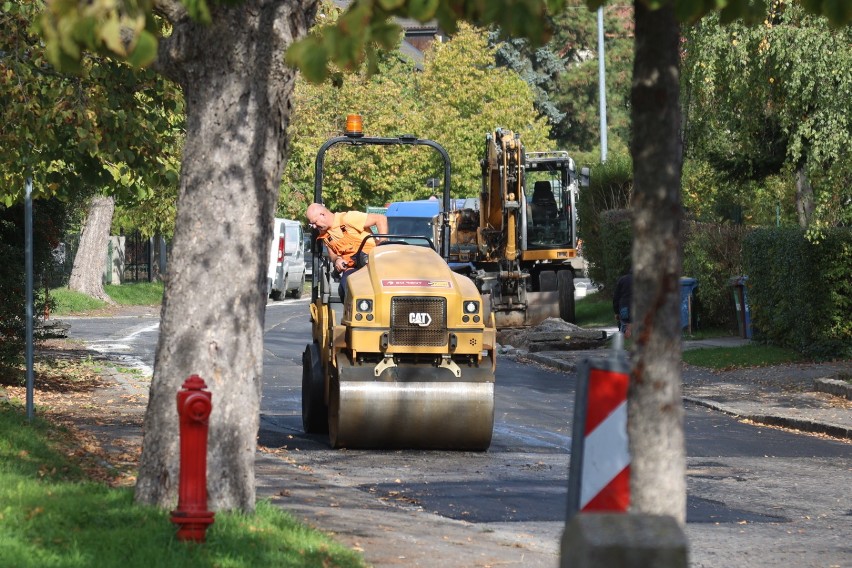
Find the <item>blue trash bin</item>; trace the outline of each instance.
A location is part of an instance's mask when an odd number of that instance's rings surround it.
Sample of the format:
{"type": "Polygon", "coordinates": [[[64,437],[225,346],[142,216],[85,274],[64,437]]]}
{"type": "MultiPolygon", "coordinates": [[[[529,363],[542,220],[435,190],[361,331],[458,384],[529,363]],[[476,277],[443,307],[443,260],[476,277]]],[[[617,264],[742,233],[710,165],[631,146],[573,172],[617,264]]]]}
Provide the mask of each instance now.
{"type": "Polygon", "coordinates": [[[693,293],[697,285],[697,279],[688,277],[680,277],[681,295],[681,330],[686,329],[688,333],[692,333],[692,317],[693,293]]]}

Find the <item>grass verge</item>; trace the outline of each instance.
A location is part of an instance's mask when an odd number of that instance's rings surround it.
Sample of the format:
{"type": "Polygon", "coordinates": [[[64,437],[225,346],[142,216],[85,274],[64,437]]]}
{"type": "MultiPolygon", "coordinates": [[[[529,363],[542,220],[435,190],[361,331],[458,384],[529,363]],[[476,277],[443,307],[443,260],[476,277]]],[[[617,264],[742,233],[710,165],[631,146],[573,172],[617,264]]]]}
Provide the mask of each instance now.
{"type": "Polygon", "coordinates": [[[131,484],[136,467],[133,448],[114,440],[119,449],[115,455],[103,450],[98,440],[81,430],[56,426],[68,415],[104,418],[89,394],[100,385],[101,362],[83,358],[73,344],[52,341],[52,357],[37,362],[36,401],[47,406],[37,408],[36,420],[27,421],[22,406],[24,392],[16,375],[0,368],[0,566],[32,567],[41,566],[70,567],[220,566],[224,567],[275,566],[365,566],[359,555],[300,523],[268,502],[259,502],[256,514],[220,513],[208,533],[208,542],[202,546],[179,542],[167,511],[134,505],[131,484]]]}
{"type": "Polygon", "coordinates": [[[596,293],[576,300],[575,307],[576,325],[583,327],[597,327],[612,326],[616,325],[612,308],[612,299],[596,293]]]}
{"type": "Polygon", "coordinates": [[[148,568],[152,566],[241,568],[246,567],[364,567],[364,562],[358,554],[332,541],[325,535],[307,527],[266,501],[258,502],[255,514],[218,513],[203,545],[178,541],[167,511],[133,504],[132,489],[114,488],[88,480],[80,466],[68,458],[75,443],[74,437],[66,430],[57,428],[41,418],[28,421],[20,404],[0,399],[0,566],[35,567],[85,567],[148,568]]]}
{"type": "MultiPolygon", "coordinates": [[[[139,282],[120,285],[105,285],[104,290],[117,304],[127,306],[146,306],[157,305],[161,303],[164,289],[162,282],[139,282]]],[[[51,313],[58,316],[84,312],[89,312],[107,307],[106,303],[85,294],[63,287],[50,290],[50,298],[55,302],[51,313]]]]}
{"type": "Polygon", "coordinates": [[[692,365],[717,369],[731,369],[736,368],[770,366],[803,361],[804,359],[794,350],[769,345],[749,344],[737,347],[728,347],[692,349],[685,351],[682,356],[684,362],[692,365]]]}

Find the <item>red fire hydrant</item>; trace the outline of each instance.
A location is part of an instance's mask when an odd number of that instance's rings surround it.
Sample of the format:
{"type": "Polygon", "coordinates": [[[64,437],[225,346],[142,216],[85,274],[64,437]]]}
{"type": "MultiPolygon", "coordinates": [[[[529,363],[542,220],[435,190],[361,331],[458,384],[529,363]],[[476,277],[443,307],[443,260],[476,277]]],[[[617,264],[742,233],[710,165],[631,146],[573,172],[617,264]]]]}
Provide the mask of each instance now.
{"type": "Polygon", "coordinates": [[[207,510],[207,455],[208,419],[212,408],[211,395],[202,379],[196,375],[192,375],[184,383],[177,395],[177,405],[180,422],[180,458],[179,497],[177,509],[171,513],[171,521],[179,526],[177,536],[179,540],[188,541],[204,542],[208,526],[214,522],[214,513],[207,510]]]}

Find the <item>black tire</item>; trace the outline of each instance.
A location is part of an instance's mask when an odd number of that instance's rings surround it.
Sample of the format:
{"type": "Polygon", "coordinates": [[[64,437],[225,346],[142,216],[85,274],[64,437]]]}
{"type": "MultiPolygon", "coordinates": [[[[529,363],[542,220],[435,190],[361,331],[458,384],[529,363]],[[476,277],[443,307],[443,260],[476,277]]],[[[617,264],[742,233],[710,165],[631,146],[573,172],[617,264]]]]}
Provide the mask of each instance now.
{"type": "Polygon", "coordinates": [[[539,290],[542,292],[557,291],[557,282],[556,273],[553,271],[542,271],[539,276],[539,290]]]}
{"type": "Polygon", "coordinates": [[[299,299],[302,297],[305,285],[305,275],[303,274],[301,278],[299,287],[291,291],[291,296],[295,299],[299,299]]]}
{"type": "Polygon", "coordinates": [[[576,323],[574,288],[574,278],[573,273],[569,270],[562,270],[557,272],[557,285],[559,304],[559,314],[562,319],[570,323],[576,323]]]}
{"type": "Polygon", "coordinates": [[[305,433],[310,434],[328,434],[328,409],[325,404],[324,397],[325,386],[319,346],[315,342],[306,346],[303,356],[302,385],[302,420],[305,433]]]}
{"type": "Polygon", "coordinates": [[[282,293],[280,290],[274,289],[270,291],[270,298],[274,301],[280,301],[282,298],[282,293]]]}

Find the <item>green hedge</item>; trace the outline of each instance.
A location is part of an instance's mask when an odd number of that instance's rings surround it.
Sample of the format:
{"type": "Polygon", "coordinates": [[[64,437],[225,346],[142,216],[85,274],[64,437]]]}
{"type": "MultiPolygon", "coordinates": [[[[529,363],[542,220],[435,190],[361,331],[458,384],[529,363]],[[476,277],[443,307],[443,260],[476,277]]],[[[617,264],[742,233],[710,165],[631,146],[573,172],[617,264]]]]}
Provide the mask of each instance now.
{"type": "Polygon", "coordinates": [[[605,257],[612,254],[604,251],[610,237],[608,230],[602,227],[602,218],[609,210],[628,209],[632,187],[632,163],[628,155],[613,155],[606,163],[592,165],[591,172],[590,186],[581,190],[578,205],[578,233],[583,242],[582,248],[584,258],[589,264],[589,276],[593,281],[606,285],[608,280],[607,274],[620,269],[607,266],[605,257]]]}
{"type": "Polygon", "coordinates": [[[631,254],[633,236],[631,211],[626,209],[618,209],[603,212],[600,216],[601,234],[606,236],[601,241],[602,271],[598,270],[596,281],[604,284],[604,290],[613,291],[618,278],[630,270],[632,262],[631,254]]]}
{"type": "Polygon", "coordinates": [[[750,230],[740,225],[690,222],[684,224],[684,242],[683,275],[697,279],[698,286],[694,293],[694,309],[697,319],[698,328],[724,328],[736,334],[738,328],[730,278],[744,274],[742,255],[742,245],[744,237],[750,230]]]}
{"type": "Polygon", "coordinates": [[[746,236],[743,249],[745,270],[749,277],[746,288],[754,327],[759,336],[774,344],[792,348],[810,357],[821,359],[844,358],[852,357],[852,229],[838,228],[825,230],[819,240],[809,241],[801,228],[767,228],[754,230],[746,236]]]}

